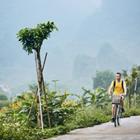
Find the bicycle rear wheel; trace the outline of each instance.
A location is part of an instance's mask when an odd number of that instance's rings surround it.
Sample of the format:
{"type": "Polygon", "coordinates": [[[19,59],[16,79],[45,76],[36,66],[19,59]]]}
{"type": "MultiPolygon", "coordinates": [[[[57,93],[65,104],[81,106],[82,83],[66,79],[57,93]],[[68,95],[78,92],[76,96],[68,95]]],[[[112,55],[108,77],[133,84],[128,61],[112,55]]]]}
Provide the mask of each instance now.
{"type": "Polygon", "coordinates": [[[117,123],[119,127],[120,125],[120,119],[121,118],[117,117],[117,123]]]}
{"type": "Polygon", "coordinates": [[[114,126],[116,127],[117,126],[116,119],[114,121],[114,126]]]}

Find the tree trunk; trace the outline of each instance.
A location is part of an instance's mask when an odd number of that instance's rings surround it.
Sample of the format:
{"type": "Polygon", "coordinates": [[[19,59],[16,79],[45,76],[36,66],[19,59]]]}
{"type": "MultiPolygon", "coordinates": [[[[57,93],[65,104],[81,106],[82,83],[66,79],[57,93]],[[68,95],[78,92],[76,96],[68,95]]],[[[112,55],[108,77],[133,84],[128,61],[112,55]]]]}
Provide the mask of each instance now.
{"type": "Polygon", "coordinates": [[[37,98],[38,112],[38,126],[42,128],[42,130],[44,126],[43,121],[42,106],[41,102],[42,88],[43,75],[42,74],[42,68],[41,61],[40,52],[36,51],[35,52],[35,57],[36,67],[37,75],[38,87],[37,98]]]}
{"type": "Polygon", "coordinates": [[[43,75],[43,72],[45,65],[48,53],[46,52],[43,64],[42,69],[42,78],[43,76],[42,81],[42,85],[43,91],[45,98],[46,105],[46,109],[48,121],[48,125],[51,129],[51,122],[49,110],[48,105],[48,97],[46,92],[45,83],[43,75]]]}
{"type": "Polygon", "coordinates": [[[48,98],[46,94],[45,85],[44,78],[43,80],[43,90],[45,98],[46,104],[46,108],[48,120],[48,124],[51,129],[51,122],[49,110],[48,105],[48,98]]]}

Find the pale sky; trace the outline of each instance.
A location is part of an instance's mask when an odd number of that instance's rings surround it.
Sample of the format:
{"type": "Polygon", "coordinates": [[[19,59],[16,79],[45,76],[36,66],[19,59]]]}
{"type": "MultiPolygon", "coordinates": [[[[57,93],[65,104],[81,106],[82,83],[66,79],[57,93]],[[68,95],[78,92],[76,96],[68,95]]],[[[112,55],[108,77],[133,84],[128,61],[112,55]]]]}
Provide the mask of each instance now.
{"type": "Polygon", "coordinates": [[[16,34],[21,28],[26,27],[32,27],[39,23],[51,20],[55,22],[59,30],[59,31],[52,34],[50,39],[44,42],[42,53],[42,57],[46,50],[49,53],[46,68],[46,79],[49,81],[53,79],[58,79],[63,82],[68,81],[72,79],[73,65],[74,61],[77,56],[82,54],[87,55],[92,57],[96,57],[101,47],[105,42],[109,43],[117,50],[123,53],[129,59],[130,54],[132,54],[133,64],[138,63],[137,59],[139,54],[140,48],[140,43],[139,39],[140,33],[140,0],[11,0],[13,1],[6,0],[2,0],[0,6],[0,50],[0,83],[3,83],[14,89],[15,88],[24,86],[36,80],[35,76],[36,76],[35,70],[34,59],[33,55],[28,56],[22,49],[20,44],[16,38],[16,34]]]}

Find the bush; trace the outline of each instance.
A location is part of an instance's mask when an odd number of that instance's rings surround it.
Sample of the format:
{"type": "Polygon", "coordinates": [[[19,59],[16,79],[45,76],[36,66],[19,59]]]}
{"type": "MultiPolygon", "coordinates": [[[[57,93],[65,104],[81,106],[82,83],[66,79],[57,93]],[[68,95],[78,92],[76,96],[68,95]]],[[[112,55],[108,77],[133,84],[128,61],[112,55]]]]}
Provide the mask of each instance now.
{"type": "Polygon", "coordinates": [[[125,117],[135,116],[140,115],[140,108],[138,108],[132,107],[134,108],[127,109],[124,114],[125,117]]]}
{"type": "Polygon", "coordinates": [[[67,133],[69,130],[65,127],[67,126],[61,126],[49,129],[45,129],[43,130],[35,128],[34,129],[32,128],[28,128],[24,126],[17,127],[12,124],[4,124],[3,126],[1,123],[0,127],[1,131],[0,132],[0,140],[39,140],[49,138],[53,136],[67,133]]]}
{"type": "MultiPolygon", "coordinates": [[[[32,104],[35,100],[35,96],[31,93],[25,93],[22,95],[17,97],[17,99],[8,106],[1,109],[0,112],[0,140],[39,140],[49,138],[57,135],[64,134],[74,129],[88,127],[96,125],[107,122],[111,119],[111,101],[109,100],[105,90],[101,89],[98,89],[94,92],[84,89],[84,94],[80,96],[79,96],[78,100],[73,100],[70,98],[68,98],[69,94],[62,94],[54,92],[50,92],[49,95],[49,99],[48,105],[50,113],[52,128],[45,128],[44,130],[37,128],[37,116],[36,118],[37,111],[36,104],[32,104]],[[29,113],[30,111],[30,117],[29,115],[28,117],[29,113]]],[[[135,107],[136,108],[127,109],[126,107],[126,111],[124,115],[126,117],[137,115],[140,115],[140,109],[135,107]]],[[[43,114],[45,127],[48,127],[48,125],[46,113],[45,102],[44,98],[42,99],[43,103],[43,114]]]]}
{"type": "Polygon", "coordinates": [[[110,115],[106,115],[106,114],[102,109],[98,109],[92,106],[90,107],[84,107],[83,109],[79,109],[76,113],[77,114],[73,115],[71,119],[73,121],[69,121],[67,122],[70,126],[70,124],[74,126],[74,128],[78,128],[87,127],[99,124],[106,122],[110,120],[110,115]]]}
{"type": "MultiPolygon", "coordinates": [[[[1,119],[0,120],[0,140],[38,140],[45,139],[58,135],[65,134],[70,131],[74,129],[88,127],[103,123],[107,122],[110,120],[111,116],[111,107],[109,106],[106,107],[106,109],[102,109],[96,108],[94,106],[90,106],[88,107],[84,107],[82,108],[77,110],[75,114],[71,115],[71,118],[65,121],[65,123],[63,126],[61,125],[58,126],[50,129],[47,128],[43,130],[36,128],[32,128],[28,127],[25,125],[21,125],[20,123],[16,122],[7,122],[1,119]]],[[[133,108],[131,109],[126,111],[124,115],[126,116],[124,117],[128,117],[132,115],[140,115],[140,109],[138,108],[133,108]]]]}

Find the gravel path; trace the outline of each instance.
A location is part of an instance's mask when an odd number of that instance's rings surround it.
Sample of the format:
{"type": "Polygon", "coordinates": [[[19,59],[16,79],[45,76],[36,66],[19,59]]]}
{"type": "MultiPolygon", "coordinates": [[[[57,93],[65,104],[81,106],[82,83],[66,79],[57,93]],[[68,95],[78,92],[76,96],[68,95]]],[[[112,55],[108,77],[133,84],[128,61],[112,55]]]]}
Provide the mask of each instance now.
{"type": "Polygon", "coordinates": [[[54,138],[48,139],[51,140],[140,140],[140,116],[135,116],[137,117],[133,117],[122,119],[121,122],[121,126],[115,128],[111,122],[105,123],[104,124],[91,127],[87,128],[80,129],[74,130],[67,134],[62,136],[59,136],[54,138]]]}

